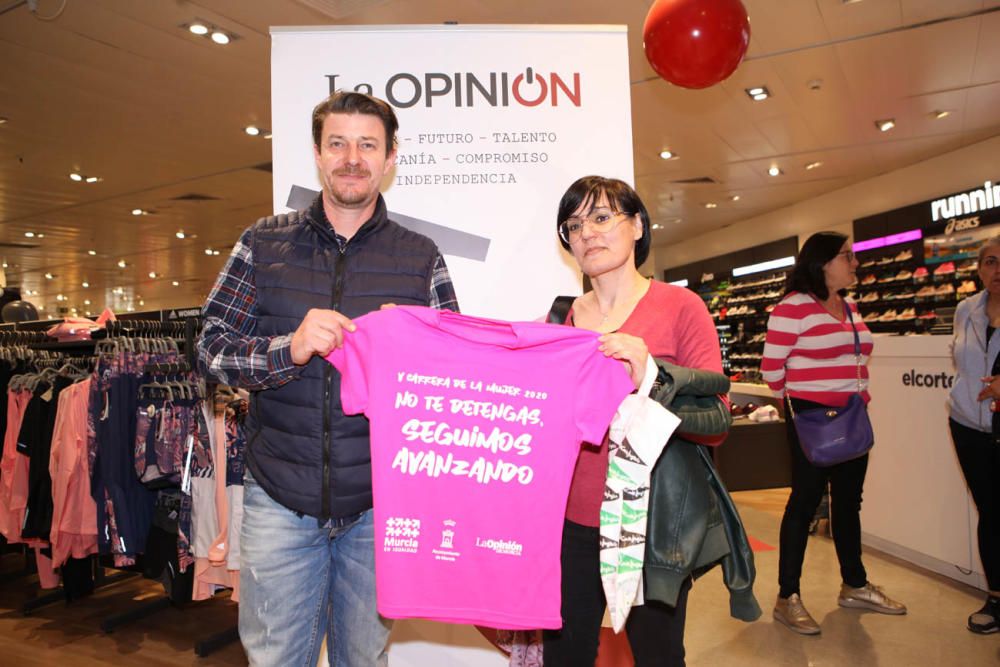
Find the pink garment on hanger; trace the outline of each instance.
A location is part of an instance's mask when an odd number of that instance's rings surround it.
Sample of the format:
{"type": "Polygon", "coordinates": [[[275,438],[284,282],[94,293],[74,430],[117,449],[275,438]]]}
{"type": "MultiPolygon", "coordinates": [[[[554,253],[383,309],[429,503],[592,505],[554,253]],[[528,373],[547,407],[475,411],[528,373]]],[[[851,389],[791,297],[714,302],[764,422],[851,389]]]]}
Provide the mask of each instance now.
{"type": "Polygon", "coordinates": [[[41,549],[48,546],[47,542],[37,539],[22,540],[21,534],[28,494],[28,479],[30,459],[16,451],[17,439],[23,419],[25,409],[32,395],[30,391],[8,391],[8,416],[7,429],[4,437],[2,461],[0,461],[0,532],[10,544],[24,543],[34,548],[39,579],[42,588],[49,589],[58,587],[59,577],[55,572],[51,560],[41,553],[41,549]]]}
{"type": "Polygon", "coordinates": [[[86,434],[91,378],[64,389],[59,396],[57,414],[54,428],[49,471],[52,479],[53,513],[50,537],[54,566],[61,566],[69,557],[80,558],[98,552],[96,504],[90,493],[90,478],[86,434]]]}

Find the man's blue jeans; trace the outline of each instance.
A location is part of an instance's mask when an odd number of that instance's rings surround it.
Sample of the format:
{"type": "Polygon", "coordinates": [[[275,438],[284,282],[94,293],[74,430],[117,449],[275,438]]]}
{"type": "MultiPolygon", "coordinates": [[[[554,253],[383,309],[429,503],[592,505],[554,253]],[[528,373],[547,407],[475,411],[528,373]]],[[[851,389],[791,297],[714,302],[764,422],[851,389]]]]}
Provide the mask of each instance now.
{"type": "Polygon", "coordinates": [[[377,614],[375,589],[373,515],[371,510],[347,521],[332,520],[322,527],[314,517],[300,516],[273,500],[247,472],[245,481],[244,512],[241,534],[241,568],[239,616],[239,633],[251,666],[315,667],[324,637],[327,641],[328,659],[331,667],[364,667],[387,665],[386,648],[391,622],[377,614]]]}

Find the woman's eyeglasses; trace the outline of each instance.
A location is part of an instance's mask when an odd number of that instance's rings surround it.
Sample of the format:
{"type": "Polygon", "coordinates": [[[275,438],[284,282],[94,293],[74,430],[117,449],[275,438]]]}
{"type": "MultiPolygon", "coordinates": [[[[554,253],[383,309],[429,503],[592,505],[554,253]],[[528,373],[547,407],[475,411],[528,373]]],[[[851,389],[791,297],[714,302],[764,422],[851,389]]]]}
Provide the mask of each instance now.
{"type": "Polygon", "coordinates": [[[604,209],[593,210],[589,215],[582,217],[571,217],[559,224],[558,229],[559,236],[567,243],[572,243],[579,240],[582,235],[585,224],[589,224],[595,232],[605,233],[610,231],[626,218],[619,218],[619,216],[626,216],[626,214],[604,209]]]}

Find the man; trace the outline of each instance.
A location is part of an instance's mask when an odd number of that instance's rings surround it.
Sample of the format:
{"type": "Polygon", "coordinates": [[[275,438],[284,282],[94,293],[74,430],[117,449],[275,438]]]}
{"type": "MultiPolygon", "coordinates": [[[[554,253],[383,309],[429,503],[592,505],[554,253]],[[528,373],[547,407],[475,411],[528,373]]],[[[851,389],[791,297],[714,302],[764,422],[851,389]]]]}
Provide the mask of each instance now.
{"type": "Polygon", "coordinates": [[[203,309],[204,330],[198,344],[199,366],[207,377],[252,391],[246,426],[248,450],[241,546],[240,636],[252,665],[315,665],[325,636],[330,664],[366,666],[387,664],[385,648],[391,624],[376,612],[369,426],[364,416],[345,416],[340,406],[340,374],[323,359],[355,327],[351,319],[390,303],[459,309],[447,268],[434,242],[389,220],[378,185],[395,164],[397,119],[391,107],[382,100],[358,93],[337,91],[313,110],[314,155],[323,190],[309,209],[261,219],[242,234],[203,309]]]}

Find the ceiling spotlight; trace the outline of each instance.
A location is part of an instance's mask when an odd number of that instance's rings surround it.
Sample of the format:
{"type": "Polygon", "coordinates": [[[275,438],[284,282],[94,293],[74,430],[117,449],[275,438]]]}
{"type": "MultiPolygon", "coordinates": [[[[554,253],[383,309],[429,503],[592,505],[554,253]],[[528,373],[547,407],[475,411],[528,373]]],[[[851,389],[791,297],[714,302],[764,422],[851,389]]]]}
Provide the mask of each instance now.
{"type": "Polygon", "coordinates": [[[934,119],[942,119],[950,115],[951,112],[947,110],[941,110],[933,112],[934,119]]]}
{"type": "Polygon", "coordinates": [[[265,140],[269,140],[272,138],[272,134],[270,131],[263,133],[263,137],[265,140]]]}
{"type": "Polygon", "coordinates": [[[90,285],[88,281],[87,282],[86,280],[82,282],[81,285],[84,288],[89,288],[90,285]]]}
{"type": "Polygon", "coordinates": [[[94,176],[90,176],[85,178],[86,183],[95,183],[101,180],[99,177],[94,176]]]}
{"type": "Polygon", "coordinates": [[[29,238],[33,238],[35,237],[35,233],[30,231],[28,231],[24,233],[24,236],[29,238]]]}
{"type": "Polygon", "coordinates": [[[258,136],[260,133],[260,129],[253,125],[249,125],[244,128],[245,134],[252,136],[258,136]]]}
{"type": "Polygon", "coordinates": [[[91,301],[89,299],[85,299],[83,303],[85,304],[83,305],[91,305],[91,301]]]}
{"type": "Polygon", "coordinates": [[[678,156],[670,150],[665,150],[660,152],[659,156],[663,159],[666,160],[676,159],[678,156]]]}
{"type": "Polygon", "coordinates": [[[44,238],[45,235],[42,233],[37,233],[36,236],[36,238],[40,239],[44,238]]]}
{"type": "Polygon", "coordinates": [[[157,274],[156,273],[151,271],[151,272],[148,273],[148,277],[151,279],[155,279],[157,276],[157,274]]]}
{"type": "Polygon", "coordinates": [[[196,35],[203,36],[208,34],[209,28],[205,25],[199,22],[195,22],[188,26],[188,30],[192,33],[196,35]]]}
{"type": "Polygon", "coordinates": [[[745,89],[746,94],[754,101],[762,101],[766,99],[770,96],[769,90],[763,86],[754,87],[745,89]]]}
{"type": "Polygon", "coordinates": [[[213,250],[212,253],[213,256],[218,256],[220,253],[220,251],[218,250],[213,250]]]}
{"type": "Polygon", "coordinates": [[[123,269],[126,268],[127,264],[125,260],[121,259],[122,260],[119,260],[117,264],[119,268],[123,269]]]}
{"type": "Polygon", "coordinates": [[[775,166],[771,166],[768,170],[768,174],[773,177],[781,175],[783,172],[779,167],[775,166]]]}
{"type": "Polygon", "coordinates": [[[44,274],[44,277],[49,280],[52,280],[54,277],[54,275],[48,272],[44,274]]]}
{"type": "Polygon", "coordinates": [[[211,248],[206,248],[204,252],[205,252],[205,254],[210,256],[214,253],[213,252],[211,248]]]}
{"type": "Polygon", "coordinates": [[[5,269],[8,268],[8,263],[5,261],[3,261],[1,265],[0,263],[0,266],[5,269]]]}
{"type": "Polygon", "coordinates": [[[6,124],[8,122],[8,118],[1,116],[0,117],[0,125],[6,124]]]}
{"type": "Polygon", "coordinates": [[[147,212],[140,208],[136,208],[131,211],[131,212],[133,216],[140,216],[146,213],[147,212]]]}
{"type": "Polygon", "coordinates": [[[225,45],[230,43],[231,39],[229,35],[219,30],[215,30],[217,31],[212,32],[211,37],[212,41],[220,45],[225,45]]]}
{"type": "Polygon", "coordinates": [[[176,238],[180,239],[184,239],[186,235],[184,231],[182,230],[178,230],[175,234],[176,238]]]}
{"type": "Polygon", "coordinates": [[[180,285],[179,281],[175,280],[173,281],[172,282],[172,286],[176,287],[180,285]]]}
{"type": "Polygon", "coordinates": [[[144,300],[142,300],[140,299],[138,303],[139,303],[140,306],[144,306],[144,300]]]}
{"type": "Polygon", "coordinates": [[[875,125],[879,131],[883,132],[887,132],[895,127],[895,123],[894,119],[875,120],[875,125]]]}
{"type": "Polygon", "coordinates": [[[57,294],[56,299],[57,301],[61,301],[65,300],[65,296],[62,294],[57,294]]]}
{"type": "Polygon", "coordinates": [[[706,209],[713,209],[717,207],[717,204],[713,202],[707,202],[703,204],[706,209]]]}
{"type": "Polygon", "coordinates": [[[69,175],[69,178],[75,182],[79,182],[83,181],[83,177],[81,174],[74,172],[69,175]]]}
{"type": "Polygon", "coordinates": [[[805,165],[805,169],[808,170],[812,170],[819,167],[823,164],[821,161],[815,161],[805,165]]]}
{"type": "Polygon", "coordinates": [[[97,253],[96,250],[88,250],[88,255],[92,256],[96,256],[97,253]]]}
{"type": "Polygon", "coordinates": [[[732,195],[730,198],[731,201],[735,202],[740,200],[741,198],[741,196],[737,194],[738,195],[732,195]]]}
{"type": "Polygon", "coordinates": [[[660,224],[656,223],[653,223],[651,227],[652,230],[659,230],[663,228],[660,224]]]}

